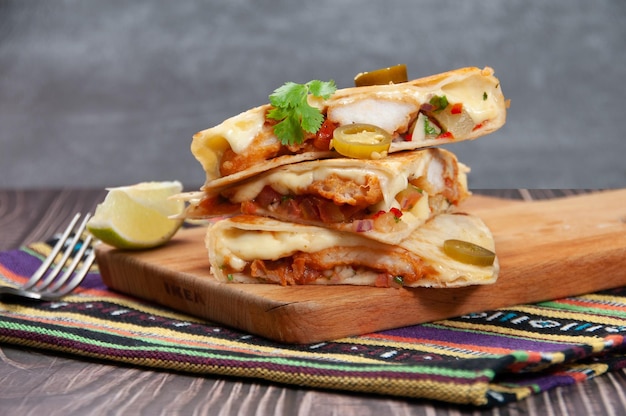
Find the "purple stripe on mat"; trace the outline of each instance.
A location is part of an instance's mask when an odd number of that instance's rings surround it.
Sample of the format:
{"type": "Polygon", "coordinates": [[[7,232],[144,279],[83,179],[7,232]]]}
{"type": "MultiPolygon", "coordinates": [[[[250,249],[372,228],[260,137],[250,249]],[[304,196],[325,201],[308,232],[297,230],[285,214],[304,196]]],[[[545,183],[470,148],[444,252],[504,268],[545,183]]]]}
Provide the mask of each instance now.
{"type": "Polygon", "coordinates": [[[81,288],[88,289],[108,290],[107,286],[103,282],[99,273],[95,272],[89,272],[86,277],[84,281],[80,284],[81,288]]]}
{"type": "MultiPolygon", "coordinates": [[[[41,264],[42,262],[39,258],[23,250],[16,249],[10,251],[0,252],[0,264],[12,273],[23,277],[27,277],[33,274],[41,264]]],[[[98,272],[89,272],[81,284],[81,288],[92,289],[98,289],[105,290],[106,288],[98,272]]]]}
{"type": "Polygon", "coordinates": [[[578,381],[573,376],[564,374],[553,374],[531,373],[526,373],[521,375],[517,374],[509,374],[505,373],[497,377],[497,382],[506,385],[528,386],[536,392],[545,391],[557,387],[575,384],[578,381]]]}
{"type": "Polygon", "coordinates": [[[484,334],[477,332],[467,332],[463,330],[456,330],[444,328],[440,326],[424,325],[417,325],[390,330],[382,331],[378,334],[389,336],[400,337],[409,339],[422,339],[445,342],[449,342],[458,345],[460,349],[467,345],[476,346],[481,346],[514,350],[545,352],[561,351],[567,344],[550,342],[541,340],[531,340],[501,335],[496,335],[484,334]]]}
{"type": "Polygon", "coordinates": [[[41,262],[38,258],[20,250],[10,250],[12,251],[0,252],[0,264],[13,273],[22,276],[30,276],[38,268],[41,262]]]}

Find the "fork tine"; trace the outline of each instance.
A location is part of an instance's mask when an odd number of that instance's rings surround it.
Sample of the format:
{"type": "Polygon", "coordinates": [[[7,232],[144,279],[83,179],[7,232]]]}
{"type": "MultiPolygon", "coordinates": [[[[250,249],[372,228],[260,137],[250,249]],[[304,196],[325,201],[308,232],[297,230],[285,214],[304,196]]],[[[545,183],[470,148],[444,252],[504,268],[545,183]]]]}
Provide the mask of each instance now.
{"type": "Polygon", "coordinates": [[[36,271],[26,283],[24,287],[28,289],[34,286],[41,279],[52,263],[60,251],[79,218],[81,214],[77,213],[74,217],[53,248],[51,252],[40,266],[36,271]]]}
{"type": "MultiPolygon", "coordinates": [[[[45,273],[50,267],[62,247],[67,241],[75,225],[81,214],[79,213],[74,218],[59,240],[41,268],[37,270],[36,274],[38,274],[37,279],[31,278],[24,289],[33,289],[36,285],[39,290],[45,290],[57,276],[64,266],[75,248],[82,235],[90,216],[90,213],[86,214],[82,222],[76,231],[70,243],[66,248],[61,258],[50,273],[44,278],[45,273]]],[[[67,279],[69,275],[64,278],[67,279]]]]}
{"type": "MultiPolygon", "coordinates": [[[[46,288],[46,292],[55,292],[65,284],[72,275],[75,270],[83,257],[90,246],[92,238],[89,234],[82,243],[82,244],[74,256],[71,264],[67,267],[65,272],[62,277],[54,281],[55,282],[46,288]]],[[[74,249],[76,245],[68,247],[68,252],[74,249]]],[[[73,278],[70,282],[71,283],[75,282],[73,278]]]]}
{"type": "MultiPolygon", "coordinates": [[[[63,297],[71,292],[82,283],[95,259],[95,250],[90,246],[91,251],[83,261],[82,267],[74,274],[72,278],[62,290],[58,290],[53,293],[51,292],[46,294],[58,297],[63,297]]],[[[81,258],[83,257],[92,240],[92,236],[88,236],[85,240],[84,244],[79,251],[74,259],[70,268],[66,272],[67,278],[65,275],[64,277],[66,281],[69,276],[79,263],[81,258]]]]}

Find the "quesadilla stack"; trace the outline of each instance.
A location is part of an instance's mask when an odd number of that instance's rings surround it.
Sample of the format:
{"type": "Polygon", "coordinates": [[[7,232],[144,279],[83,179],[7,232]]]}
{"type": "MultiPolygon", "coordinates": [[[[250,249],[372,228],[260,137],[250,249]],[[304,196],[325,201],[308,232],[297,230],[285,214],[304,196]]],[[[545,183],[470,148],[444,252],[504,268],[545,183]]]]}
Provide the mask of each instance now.
{"type": "Polygon", "coordinates": [[[467,185],[468,168],[451,152],[433,146],[464,140],[471,140],[497,130],[505,123],[507,104],[491,69],[465,68],[417,80],[336,90],[327,84],[307,84],[308,91],[295,84],[287,84],[270,97],[270,104],[250,110],[194,135],[191,150],[206,172],[206,182],[199,192],[188,193],[183,196],[189,203],[185,216],[191,219],[211,219],[205,239],[213,276],[222,282],[297,284],[338,284],[417,287],[452,287],[493,283],[497,277],[499,268],[492,235],[484,223],[475,216],[456,212],[456,206],[470,195],[467,185]]]}

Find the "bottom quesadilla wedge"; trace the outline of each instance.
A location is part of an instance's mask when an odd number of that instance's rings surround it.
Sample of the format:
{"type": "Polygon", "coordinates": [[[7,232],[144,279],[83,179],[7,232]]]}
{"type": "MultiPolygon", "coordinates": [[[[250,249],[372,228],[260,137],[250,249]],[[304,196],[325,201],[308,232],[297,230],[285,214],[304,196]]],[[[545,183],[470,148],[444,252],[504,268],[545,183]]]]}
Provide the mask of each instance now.
{"type": "Polygon", "coordinates": [[[216,279],[223,282],[254,283],[270,283],[284,285],[358,285],[384,287],[396,286],[445,288],[495,283],[498,275],[499,266],[492,234],[479,217],[461,213],[452,213],[435,216],[397,245],[386,244],[355,234],[319,227],[278,221],[270,218],[246,215],[242,215],[218,221],[209,226],[205,240],[212,272],[216,279]]]}

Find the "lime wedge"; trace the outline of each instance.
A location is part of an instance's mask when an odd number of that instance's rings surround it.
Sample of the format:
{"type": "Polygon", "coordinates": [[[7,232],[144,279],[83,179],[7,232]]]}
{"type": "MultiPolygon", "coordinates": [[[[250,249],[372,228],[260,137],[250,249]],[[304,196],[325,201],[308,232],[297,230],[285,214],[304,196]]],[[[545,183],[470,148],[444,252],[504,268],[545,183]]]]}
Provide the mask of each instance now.
{"type": "Polygon", "coordinates": [[[166,181],[164,182],[144,182],[133,185],[111,188],[107,188],[108,192],[103,202],[97,206],[94,214],[87,224],[88,231],[96,238],[105,243],[117,248],[130,249],[144,249],[158,246],[168,242],[180,227],[183,221],[181,218],[174,218],[184,211],[184,202],[170,197],[181,192],[183,188],[181,183],[177,181],[166,181]]]}

